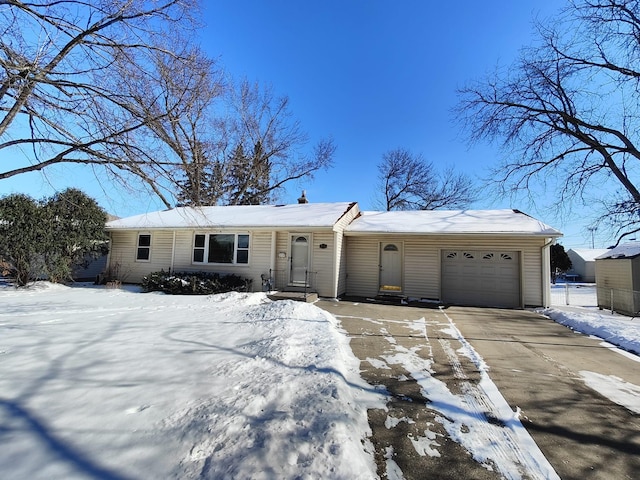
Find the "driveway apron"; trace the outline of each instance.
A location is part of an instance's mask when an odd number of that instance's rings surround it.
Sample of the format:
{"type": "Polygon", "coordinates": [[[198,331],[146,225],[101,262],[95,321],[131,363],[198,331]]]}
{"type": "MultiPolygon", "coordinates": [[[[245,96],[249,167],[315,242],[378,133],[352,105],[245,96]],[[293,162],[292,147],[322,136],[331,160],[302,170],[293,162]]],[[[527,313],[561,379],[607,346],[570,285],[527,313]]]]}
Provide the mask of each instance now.
{"type": "MultiPolygon", "coordinates": [[[[491,378],[513,411],[522,409],[521,421],[561,479],[613,479],[640,478],[640,417],[608,400],[587,386],[580,372],[588,371],[603,375],[613,375],[640,386],[640,364],[602,345],[599,341],[577,334],[541,316],[525,311],[464,308],[435,309],[346,301],[320,300],[317,304],[337,317],[350,337],[351,349],[360,360],[361,376],[371,384],[384,387],[389,395],[387,410],[369,410],[369,420],[380,478],[431,479],[490,479],[503,478],[490,461],[476,459],[447,433],[442,416],[431,404],[430,396],[416,379],[420,371],[446,384],[452,394],[464,393],[471,401],[466,415],[473,416],[476,425],[486,425],[486,435],[493,435],[499,422],[479,387],[480,373],[476,364],[467,356],[456,353],[464,346],[449,330],[452,322],[486,363],[491,378]],[[407,364],[394,360],[399,353],[411,353],[412,371],[407,371],[407,364]]],[[[517,450],[519,444],[503,438],[495,444],[506,444],[517,450]]],[[[508,454],[517,459],[527,457],[516,451],[508,454]]]]}
{"type": "Polygon", "coordinates": [[[594,376],[604,381],[614,380],[640,386],[640,357],[612,348],[599,339],[577,333],[544,317],[528,311],[453,307],[445,312],[490,367],[490,376],[510,405],[521,407],[523,415],[521,421],[562,479],[640,479],[640,416],[613,402],[585,384],[585,375],[594,376]]]}

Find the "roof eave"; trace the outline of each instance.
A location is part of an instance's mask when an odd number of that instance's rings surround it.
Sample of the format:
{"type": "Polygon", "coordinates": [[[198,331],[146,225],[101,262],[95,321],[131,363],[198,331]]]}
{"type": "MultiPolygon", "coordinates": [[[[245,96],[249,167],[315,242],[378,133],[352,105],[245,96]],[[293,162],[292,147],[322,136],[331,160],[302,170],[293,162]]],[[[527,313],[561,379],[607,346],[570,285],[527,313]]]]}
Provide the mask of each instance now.
{"type": "Polygon", "coordinates": [[[215,230],[235,230],[258,231],[290,231],[292,230],[309,232],[318,231],[334,230],[335,224],[323,226],[294,225],[274,226],[265,226],[239,225],[229,226],[211,225],[189,226],[155,226],[151,227],[139,226],[115,227],[106,226],[105,231],[158,231],[167,230],[171,231],[175,230],[186,231],[215,230]]]}
{"type": "Polygon", "coordinates": [[[388,231],[372,231],[374,230],[361,231],[345,230],[345,236],[387,235],[420,236],[497,236],[528,237],[555,238],[561,237],[564,235],[560,232],[553,233],[545,232],[410,232],[388,231]]]}

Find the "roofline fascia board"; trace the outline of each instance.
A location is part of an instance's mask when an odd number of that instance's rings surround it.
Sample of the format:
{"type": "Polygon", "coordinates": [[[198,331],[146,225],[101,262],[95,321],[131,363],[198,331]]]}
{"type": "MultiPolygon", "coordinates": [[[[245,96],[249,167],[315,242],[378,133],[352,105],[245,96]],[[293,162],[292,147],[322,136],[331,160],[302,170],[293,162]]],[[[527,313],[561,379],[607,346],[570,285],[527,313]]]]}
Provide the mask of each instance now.
{"type": "Polygon", "coordinates": [[[358,205],[358,203],[356,202],[351,202],[346,209],[335,222],[334,225],[340,222],[352,209],[358,205]]]}
{"type": "Polygon", "coordinates": [[[265,232],[280,231],[284,232],[293,231],[307,232],[326,231],[335,231],[335,225],[321,227],[315,226],[306,226],[302,225],[269,227],[243,226],[244,225],[232,226],[219,226],[211,225],[209,226],[198,226],[176,227],[167,226],[161,227],[146,227],[142,226],[130,227],[106,227],[105,230],[109,232],[118,231],[205,231],[216,230],[235,231],[239,230],[248,231],[267,231],[265,232]]]}
{"type": "Polygon", "coordinates": [[[372,235],[395,236],[481,236],[520,237],[531,237],[554,238],[558,238],[564,235],[560,233],[556,234],[546,233],[510,232],[399,232],[377,231],[368,231],[364,232],[358,231],[351,231],[345,230],[344,235],[347,236],[363,236],[372,235]]]}

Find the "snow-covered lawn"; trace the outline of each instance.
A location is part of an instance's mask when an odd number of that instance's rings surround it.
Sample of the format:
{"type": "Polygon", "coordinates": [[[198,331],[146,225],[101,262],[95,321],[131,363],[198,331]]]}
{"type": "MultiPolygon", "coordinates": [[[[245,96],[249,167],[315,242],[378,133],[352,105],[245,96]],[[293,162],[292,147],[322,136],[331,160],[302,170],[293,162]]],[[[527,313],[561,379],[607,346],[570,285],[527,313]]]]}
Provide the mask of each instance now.
{"type": "Polygon", "coordinates": [[[138,478],[213,478],[218,479],[375,478],[375,466],[368,442],[367,408],[382,405],[382,397],[359,378],[359,366],[334,318],[316,307],[302,303],[269,301],[263,294],[229,294],[203,297],[172,296],[93,288],[71,288],[43,283],[24,290],[0,289],[0,479],[138,478]]]}
{"type": "MultiPolygon", "coordinates": [[[[368,408],[384,408],[385,393],[364,383],[359,375],[359,364],[349,348],[348,339],[335,318],[317,307],[302,303],[269,301],[264,294],[228,294],[202,297],[142,294],[134,289],[112,290],[87,286],[72,288],[40,282],[25,290],[0,285],[0,479],[78,478],[125,479],[141,478],[366,479],[377,478],[366,414],[368,408]]],[[[542,312],[579,330],[589,324],[599,334],[631,350],[640,351],[640,322],[588,309],[572,312],[555,307],[542,312]]],[[[603,386],[602,379],[588,379],[598,388],[603,386]]],[[[477,355],[469,344],[467,356],[477,355]]]]}

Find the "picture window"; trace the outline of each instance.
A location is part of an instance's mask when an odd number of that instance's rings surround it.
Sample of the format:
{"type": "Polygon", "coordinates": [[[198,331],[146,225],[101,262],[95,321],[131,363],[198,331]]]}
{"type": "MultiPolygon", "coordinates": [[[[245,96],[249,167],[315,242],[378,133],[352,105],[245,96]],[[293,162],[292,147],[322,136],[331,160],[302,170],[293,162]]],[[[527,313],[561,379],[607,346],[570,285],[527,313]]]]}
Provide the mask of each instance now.
{"type": "Polygon", "coordinates": [[[193,259],[193,263],[228,264],[249,264],[249,256],[250,236],[246,234],[197,234],[194,236],[193,259]]]}

